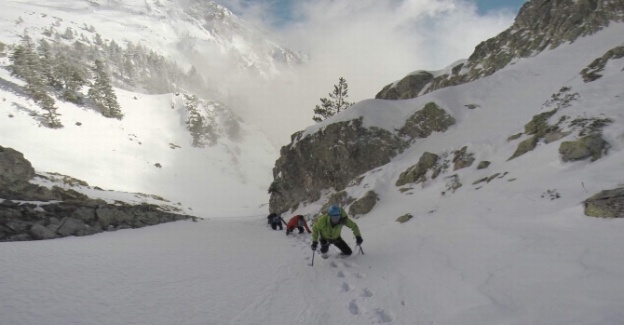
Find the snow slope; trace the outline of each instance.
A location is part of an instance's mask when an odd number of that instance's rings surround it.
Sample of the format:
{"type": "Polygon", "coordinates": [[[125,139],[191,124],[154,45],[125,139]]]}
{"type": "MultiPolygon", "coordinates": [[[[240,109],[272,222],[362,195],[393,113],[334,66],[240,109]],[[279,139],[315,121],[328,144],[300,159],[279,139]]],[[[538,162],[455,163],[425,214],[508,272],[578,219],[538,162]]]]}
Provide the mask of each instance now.
{"type": "MultiPolygon", "coordinates": [[[[364,255],[323,260],[316,254],[313,267],[308,233],[290,237],[266,227],[266,186],[271,180],[271,164],[278,154],[259,136],[244,144],[226,143],[206,151],[190,147],[190,135],[181,131],[183,111],[174,94],[146,96],[115,89],[126,114],[122,121],[101,119],[95,112],[59,102],[63,130],[40,129],[29,114],[35,105],[24,99],[7,71],[0,68],[0,144],[22,151],[38,171],[61,172],[104,188],[157,194],[182,204],[204,220],[194,223],[189,221],[73,238],[0,244],[0,319],[2,324],[274,324],[519,324],[621,324],[624,317],[624,221],[584,217],[582,202],[596,192],[624,185],[624,104],[624,59],[610,61],[601,79],[585,84],[578,72],[623,40],[624,24],[614,24],[598,34],[515,63],[489,77],[464,85],[443,89],[412,100],[398,101],[366,100],[329,120],[306,129],[307,135],[330,123],[364,116],[364,124],[393,130],[429,101],[436,101],[459,121],[449,131],[422,139],[388,164],[365,174],[360,185],[346,188],[350,196],[359,197],[371,189],[380,194],[379,204],[368,214],[356,220],[362,230],[364,255]],[[548,100],[566,86],[579,97],[554,117],[609,117],[615,121],[604,129],[604,136],[611,146],[607,155],[597,161],[562,163],[557,152],[559,142],[541,143],[532,152],[507,162],[518,143],[506,141],[509,136],[520,132],[531,117],[552,108],[548,100]],[[456,172],[464,185],[453,193],[448,190],[443,176],[402,193],[394,184],[399,174],[417,161],[424,151],[444,154],[467,145],[477,160],[493,162],[486,170],[463,169],[456,172]],[[415,218],[401,225],[394,219],[409,212],[415,218]],[[473,181],[498,173],[488,184],[472,185],[473,181]],[[475,110],[466,109],[469,104],[479,105],[475,110]]],[[[303,206],[285,216],[316,213],[323,201],[303,206]]],[[[347,228],[342,235],[353,248],[354,240],[347,228]]]]}
{"type": "MultiPolygon", "coordinates": [[[[67,238],[45,242],[3,243],[2,248],[0,312],[4,323],[11,324],[373,324],[381,323],[398,324],[619,324],[623,316],[624,268],[621,251],[623,224],[579,216],[576,209],[527,218],[504,217],[487,213],[485,206],[482,211],[470,211],[461,215],[449,213],[421,214],[402,226],[378,214],[359,221],[365,239],[364,254],[344,259],[331,257],[326,260],[316,255],[312,267],[308,233],[287,238],[282,231],[273,231],[265,225],[264,218],[240,218],[204,220],[198,223],[180,222],[79,238],[67,238]]],[[[353,237],[343,234],[352,246],[353,237]]]]}
{"type": "Polygon", "coordinates": [[[30,100],[26,100],[15,87],[21,81],[12,78],[7,70],[0,68],[0,78],[6,80],[1,88],[0,119],[0,136],[3,146],[10,147],[22,152],[38,172],[56,172],[86,181],[89,185],[111,190],[159,195],[190,209],[189,213],[199,216],[224,216],[257,215],[267,209],[262,207],[268,200],[266,189],[271,181],[271,165],[277,153],[272,144],[253,127],[242,122],[243,141],[238,142],[224,138],[215,146],[203,148],[191,147],[192,139],[184,124],[188,112],[177,94],[153,95],[143,95],[115,89],[125,115],[122,120],[104,118],[98,113],[90,109],[63,102],[57,102],[61,120],[65,127],[61,129],[38,128],[38,123],[29,113],[41,110],[30,100]]]}
{"type": "MultiPolygon", "coordinates": [[[[308,134],[328,123],[364,115],[365,123],[391,129],[428,101],[434,100],[450,110],[459,123],[445,133],[422,140],[388,164],[366,174],[360,185],[346,189],[353,198],[374,189],[382,198],[372,212],[356,220],[362,230],[364,254],[343,259],[315,257],[313,267],[308,233],[290,237],[266,227],[265,215],[222,219],[208,211],[198,223],[180,222],[79,238],[65,238],[42,242],[2,243],[0,251],[0,315],[7,324],[310,324],[621,324],[624,317],[624,221],[585,217],[581,201],[600,191],[624,184],[624,128],[622,108],[624,59],[611,61],[602,79],[586,84],[580,79],[579,71],[621,41],[624,25],[616,24],[598,34],[522,61],[479,81],[434,92],[423,97],[404,101],[364,101],[331,120],[307,129],[308,134]],[[534,151],[507,162],[517,143],[506,140],[509,135],[519,133],[532,116],[551,108],[546,102],[565,85],[580,96],[560,113],[575,116],[608,116],[615,121],[603,130],[611,146],[608,155],[594,162],[562,163],[557,152],[558,142],[539,145],[534,151]],[[394,184],[399,173],[416,161],[422,152],[456,149],[466,144],[475,151],[476,159],[493,161],[488,170],[457,170],[465,186],[442,196],[446,184],[439,178],[401,193],[394,184]],[[471,185],[472,181],[498,172],[502,175],[485,184],[471,185]],[[415,218],[401,225],[394,219],[408,212],[415,218]],[[474,110],[465,109],[466,104],[480,105],[474,110]]],[[[168,173],[169,162],[162,155],[134,161],[145,166],[147,173],[168,173]],[[163,162],[163,170],[151,170],[154,161],[163,162]]],[[[171,140],[163,130],[137,135],[150,150],[171,140]]],[[[323,202],[316,202],[291,213],[314,213],[323,202]]],[[[1,125],[29,119],[18,114],[10,120],[3,111],[1,125]]],[[[219,188],[222,197],[238,195],[238,188],[219,188]]],[[[342,236],[353,247],[354,237],[345,229],[342,236]]],[[[2,139],[18,139],[4,132],[2,139]]]]}

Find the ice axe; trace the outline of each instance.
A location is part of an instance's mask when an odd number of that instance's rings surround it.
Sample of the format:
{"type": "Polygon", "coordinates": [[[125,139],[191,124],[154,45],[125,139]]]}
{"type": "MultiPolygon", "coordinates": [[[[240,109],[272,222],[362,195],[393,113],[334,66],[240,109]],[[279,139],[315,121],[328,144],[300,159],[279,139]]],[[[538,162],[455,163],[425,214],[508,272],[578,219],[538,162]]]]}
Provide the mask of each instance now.
{"type": "Polygon", "coordinates": [[[313,252],[311,264],[309,264],[309,266],[313,266],[314,258],[315,254],[315,250],[313,250],[313,252]]]}

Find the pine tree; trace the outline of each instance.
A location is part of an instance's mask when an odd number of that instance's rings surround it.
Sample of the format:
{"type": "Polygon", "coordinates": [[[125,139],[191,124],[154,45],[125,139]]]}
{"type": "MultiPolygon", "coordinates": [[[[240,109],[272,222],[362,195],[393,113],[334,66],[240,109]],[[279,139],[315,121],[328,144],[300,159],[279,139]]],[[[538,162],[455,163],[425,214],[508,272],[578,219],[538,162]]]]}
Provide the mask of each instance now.
{"type": "Polygon", "coordinates": [[[190,96],[188,95],[184,95],[185,97],[186,106],[188,111],[188,117],[186,123],[187,130],[189,131],[193,139],[192,142],[192,146],[201,148],[205,147],[204,137],[206,133],[206,121],[204,117],[198,112],[199,100],[195,95],[190,96]]]}
{"type": "Polygon", "coordinates": [[[57,54],[55,57],[55,63],[53,67],[53,73],[56,80],[58,80],[64,90],[63,95],[63,99],[75,103],[82,103],[81,95],[79,91],[82,87],[88,84],[88,80],[89,76],[87,71],[80,62],[75,62],[71,60],[66,56],[62,54],[57,54]]]}
{"type": "Polygon", "coordinates": [[[53,72],[55,62],[53,53],[51,45],[44,39],[40,39],[39,44],[37,50],[39,55],[41,66],[42,72],[47,80],[47,84],[57,89],[62,88],[61,82],[58,80],[53,72]]]}
{"type": "Polygon", "coordinates": [[[95,105],[105,117],[114,118],[121,120],[123,117],[120,106],[111,84],[110,76],[104,63],[99,59],[95,61],[95,79],[91,87],[87,93],[95,105]]]}
{"type": "Polygon", "coordinates": [[[320,98],[321,106],[317,105],[314,109],[314,115],[313,120],[316,122],[320,122],[345,110],[353,104],[344,100],[348,97],[348,84],[344,78],[340,77],[338,85],[334,85],[334,91],[328,94],[330,98],[320,98]]]}
{"type": "Polygon", "coordinates": [[[63,126],[58,118],[59,114],[56,112],[58,108],[56,108],[54,99],[47,93],[46,89],[49,84],[41,58],[35,49],[35,46],[31,38],[26,34],[22,38],[22,44],[17,46],[11,57],[13,63],[12,68],[12,75],[24,80],[26,82],[25,91],[31,98],[36,103],[46,112],[43,123],[47,126],[53,128],[59,128],[63,126]]]}

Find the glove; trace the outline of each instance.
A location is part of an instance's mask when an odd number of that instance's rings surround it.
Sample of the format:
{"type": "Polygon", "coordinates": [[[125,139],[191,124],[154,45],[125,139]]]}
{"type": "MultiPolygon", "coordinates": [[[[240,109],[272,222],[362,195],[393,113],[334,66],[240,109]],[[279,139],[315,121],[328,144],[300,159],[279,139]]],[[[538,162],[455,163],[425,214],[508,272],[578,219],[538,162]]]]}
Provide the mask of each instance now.
{"type": "Polygon", "coordinates": [[[357,245],[361,245],[363,241],[362,237],[361,236],[357,236],[356,239],[356,243],[357,245]]]}
{"type": "Polygon", "coordinates": [[[311,247],[312,251],[316,251],[318,244],[318,242],[312,242],[311,247]]]}

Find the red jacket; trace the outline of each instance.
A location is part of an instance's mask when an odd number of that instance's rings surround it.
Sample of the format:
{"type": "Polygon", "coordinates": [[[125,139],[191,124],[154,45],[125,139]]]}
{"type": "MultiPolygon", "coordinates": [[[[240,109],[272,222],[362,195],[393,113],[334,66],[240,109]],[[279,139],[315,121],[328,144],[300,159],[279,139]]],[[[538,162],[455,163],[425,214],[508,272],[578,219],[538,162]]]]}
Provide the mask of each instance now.
{"type": "Polygon", "coordinates": [[[307,223],[302,215],[297,215],[293,217],[292,217],[287,224],[287,230],[293,230],[293,229],[298,227],[300,221],[307,231],[307,232],[311,232],[309,228],[308,227],[307,223]]]}

